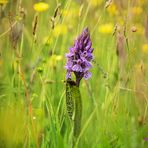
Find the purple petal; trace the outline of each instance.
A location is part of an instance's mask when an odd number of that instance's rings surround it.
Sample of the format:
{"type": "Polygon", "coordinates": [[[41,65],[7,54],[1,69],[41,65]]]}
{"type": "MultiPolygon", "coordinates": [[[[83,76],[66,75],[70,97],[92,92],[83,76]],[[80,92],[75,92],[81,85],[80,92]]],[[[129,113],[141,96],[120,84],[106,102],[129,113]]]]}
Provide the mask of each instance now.
{"type": "Polygon", "coordinates": [[[91,53],[92,53],[94,49],[95,48],[91,48],[87,51],[91,53]]]}
{"type": "Polygon", "coordinates": [[[68,49],[71,50],[69,51],[73,53],[74,49],[73,47],[72,47],[68,49]]]}
{"type": "Polygon", "coordinates": [[[85,48],[86,51],[88,51],[91,47],[92,44],[90,40],[89,42],[85,48]]]}
{"type": "Polygon", "coordinates": [[[66,54],[65,53],[66,58],[70,58],[74,56],[74,54],[70,52],[66,54]]]}
{"type": "Polygon", "coordinates": [[[86,80],[90,78],[91,77],[91,73],[87,71],[87,72],[84,73],[84,79],[86,79],[86,80]]]}
{"type": "Polygon", "coordinates": [[[81,53],[81,57],[86,57],[87,55],[87,51],[83,51],[85,52],[81,53]]]}
{"type": "Polygon", "coordinates": [[[85,66],[89,68],[93,67],[92,66],[90,62],[86,61],[85,62],[85,66]]]}
{"type": "Polygon", "coordinates": [[[91,61],[93,58],[92,54],[88,52],[87,55],[86,59],[89,61],[91,61]]]}
{"type": "Polygon", "coordinates": [[[75,45],[74,47],[69,49],[71,54],[75,55],[75,54],[77,51],[77,47],[75,45]]]}
{"type": "Polygon", "coordinates": [[[88,35],[84,41],[84,45],[85,43],[86,45],[89,40],[89,37],[88,35]]]}
{"type": "Polygon", "coordinates": [[[85,61],[84,65],[85,65],[83,69],[84,72],[88,71],[92,66],[90,62],[89,64],[88,60],[87,62],[85,61]]]}
{"type": "Polygon", "coordinates": [[[67,71],[66,75],[66,79],[73,77],[71,75],[71,71],[67,71]]]}
{"type": "Polygon", "coordinates": [[[83,62],[87,60],[85,57],[81,56],[81,59],[83,62]]]}
{"type": "Polygon", "coordinates": [[[77,64],[81,65],[82,62],[79,58],[77,61],[77,64]]]}
{"type": "Polygon", "coordinates": [[[88,27],[86,27],[83,32],[84,34],[88,34],[89,30],[88,31],[88,27]]]}
{"type": "Polygon", "coordinates": [[[79,64],[75,64],[72,68],[72,70],[78,72],[82,72],[82,68],[79,64]]]}
{"type": "Polygon", "coordinates": [[[79,48],[79,42],[77,42],[79,41],[75,42],[74,51],[75,53],[79,48]]]}
{"type": "Polygon", "coordinates": [[[71,70],[73,65],[73,62],[72,61],[68,61],[66,64],[65,68],[68,70],[71,70]]]}

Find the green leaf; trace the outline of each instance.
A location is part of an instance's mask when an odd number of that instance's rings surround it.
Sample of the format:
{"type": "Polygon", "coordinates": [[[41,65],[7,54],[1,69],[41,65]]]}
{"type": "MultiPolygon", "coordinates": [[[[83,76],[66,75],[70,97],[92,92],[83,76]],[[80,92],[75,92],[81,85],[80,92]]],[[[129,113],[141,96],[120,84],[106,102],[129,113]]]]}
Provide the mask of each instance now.
{"type": "Polygon", "coordinates": [[[66,83],[66,99],[67,111],[69,116],[71,120],[74,120],[74,137],[77,138],[81,130],[81,126],[82,110],[82,104],[80,91],[78,86],[76,86],[76,83],[70,79],[68,79],[66,83]]]}

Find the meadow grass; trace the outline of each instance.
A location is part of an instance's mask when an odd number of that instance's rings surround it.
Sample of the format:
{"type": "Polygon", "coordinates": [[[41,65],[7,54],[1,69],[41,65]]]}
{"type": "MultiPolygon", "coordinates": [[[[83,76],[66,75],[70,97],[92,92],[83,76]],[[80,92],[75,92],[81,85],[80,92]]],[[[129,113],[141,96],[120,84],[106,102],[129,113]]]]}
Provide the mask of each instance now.
{"type": "Polygon", "coordinates": [[[94,59],[91,71],[93,76],[88,81],[82,80],[80,86],[83,110],[82,111],[82,120],[81,131],[76,142],[75,147],[86,148],[144,148],[148,147],[148,141],[144,140],[148,135],[148,69],[147,59],[148,53],[148,18],[147,14],[148,4],[147,0],[115,0],[111,1],[97,0],[69,0],[43,1],[50,6],[44,11],[34,10],[33,7],[36,1],[14,0],[2,5],[3,0],[0,4],[0,101],[0,148],[40,147],[44,148],[68,148],[72,147],[73,136],[72,135],[73,126],[68,117],[66,109],[65,92],[66,88],[65,84],[66,72],[64,68],[66,61],[65,54],[73,44],[75,39],[87,25],[90,31],[92,42],[94,59]]]}

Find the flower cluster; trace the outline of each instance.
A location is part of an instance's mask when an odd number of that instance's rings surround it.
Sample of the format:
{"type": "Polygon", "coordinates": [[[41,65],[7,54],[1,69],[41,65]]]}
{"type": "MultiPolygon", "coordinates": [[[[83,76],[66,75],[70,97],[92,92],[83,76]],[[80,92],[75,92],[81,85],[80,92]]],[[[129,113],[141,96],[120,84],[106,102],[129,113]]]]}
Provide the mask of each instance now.
{"type": "Polygon", "coordinates": [[[65,67],[67,70],[67,72],[66,79],[71,78],[71,75],[73,71],[76,77],[76,82],[77,80],[79,81],[84,77],[86,79],[90,78],[91,77],[91,73],[89,71],[90,68],[92,67],[91,62],[93,58],[92,53],[94,49],[92,47],[92,43],[90,37],[89,31],[88,28],[85,28],[80,36],[79,36],[76,41],[75,39],[74,46],[69,49],[69,53],[66,54],[67,62],[65,67]]]}
{"type": "Polygon", "coordinates": [[[34,6],[33,6],[35,11],[40,12],[46,11],[49,7],[49,5],[47,3],[43,2],[37,2],[39,3],[35,3],[34,6]]]}

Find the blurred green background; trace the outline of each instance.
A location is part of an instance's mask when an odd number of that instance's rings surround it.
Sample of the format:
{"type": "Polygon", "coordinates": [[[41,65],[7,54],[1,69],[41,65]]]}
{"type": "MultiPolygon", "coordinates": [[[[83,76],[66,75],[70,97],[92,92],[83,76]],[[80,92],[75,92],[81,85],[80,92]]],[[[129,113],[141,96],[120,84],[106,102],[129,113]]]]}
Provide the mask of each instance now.
{"type": "Polygon", "coordinates": [[[66,62],[65,55],[73,44],[76,38],[87,25],[89,29],[94,49],[94,59],[92,71],[92,78],[87,81],[82,80],[80,87],[82,98],[83,108],[82,127],[80,135],[77,141],[77,147],[87,148],[144,148],[148,147],[148,142],[144,138],[148,138],[148,46],[148,0],[142,0],[54,0],[39,1],[35,0],[0,0],[0,148],[40,147],[53,148],[67,148],[71,147],[72,136],[71,131],[71,125],[66,112],[65,93],[65,81],[66,70],[63,68],[66,62]]]}

